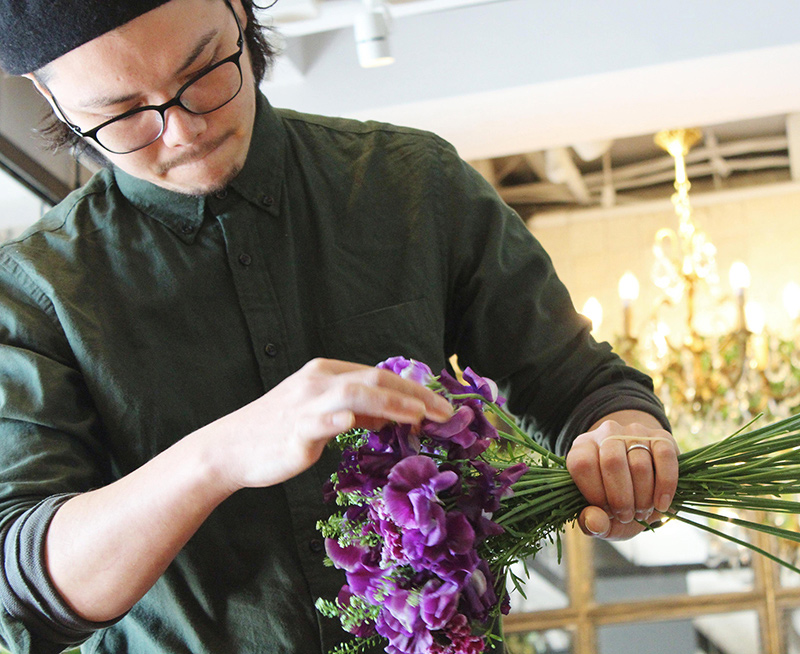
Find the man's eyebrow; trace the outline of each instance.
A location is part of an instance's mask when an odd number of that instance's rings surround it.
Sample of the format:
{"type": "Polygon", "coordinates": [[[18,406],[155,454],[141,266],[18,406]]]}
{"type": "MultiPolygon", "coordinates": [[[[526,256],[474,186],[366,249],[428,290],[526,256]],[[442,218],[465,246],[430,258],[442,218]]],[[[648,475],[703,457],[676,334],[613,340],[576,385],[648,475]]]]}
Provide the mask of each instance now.
{"type": "Polygon", "coordinates": [[[113,96],[108,95],[104,96],[98,96],[88,99],[83,99],[78,102],[76,108],[83,110],[84,109],[101,109],[106,107],[110,107],[132,101],[137,98],[139,94],[135,93],[125,95],[113,96]]]}
{"type": "Polygon", "coordinates": [[[175,71],[175,76],[178,76],[190,68],[205,49],[213,40],[220,31],[216,28],[212,28],[198,41],[194,49],[184,61],[182,65],[175,71]]]}
{"type": "MultiPolygon", "coordinates": [[[[193,65],[207,47],[214,39],[220,31],[214,27],[200,38],[192,51],[175,71],[173,76],[178,77],[193,65]]],[[[80,102],[80,108],[85,109],[100,109],[106,107],[110,107],[129,102],[139,97],[139,93],[132,93],[114,96],[108,95],[95,97],[80,102]]]]}

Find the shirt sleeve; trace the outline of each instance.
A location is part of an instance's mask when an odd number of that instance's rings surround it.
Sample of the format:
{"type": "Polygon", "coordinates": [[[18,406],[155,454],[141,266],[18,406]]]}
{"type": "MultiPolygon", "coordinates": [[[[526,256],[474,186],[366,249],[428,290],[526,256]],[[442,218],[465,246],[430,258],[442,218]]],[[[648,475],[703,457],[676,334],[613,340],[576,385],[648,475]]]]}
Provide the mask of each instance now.
{"type": "Polygon", "coordinates": [[[66,494],[48,498],[23,513],[17,520],[8,524],[1,537],[4,544],[3,573],[0,577],[0,598],[6,612],[29,627],[31,637],[37,644],[36,652],[58,652],[67,647],[75,647],[89,638],[96,630],[115,624],[122,617],[103,623],[90,622],[82,618],[64,601],[53,584],[47,572],[44,549],[45,536],[51,520],[58,508],[74,495],[66,494]]]}
{"type": "Polygon", "coordinates": [[[52,305],[23,269],[4,253],[0,252],[0,621],[0,642],[13,651],[26,654],[51,654],[86,640],[98,626],[81,620],[59,596],[48,577],[44,560],[44,540],[50,520],[58,507],[72,495],[103,484],[99,420],[52,305]]]}
{"type": "Polygon", "coordinates": [[[550,257],[513,210],[503,203],[492,186],[445,145],[442,150],[442,172],[438,194],[443,228],[455,245],[449,251],[450,281],[448,316],[448,351],[455,352],[462,367],[471,366],[477,373],[495,379],[508,399],[507,407],[527,431],[552,451],[565,455],[574,438],[606,414],[623,409],[638,409],[654,415],[666,429],[670,425],[648,375],[626,365],[607,343],[597,343],[590,334],[591,323],[577,312],[568,292],[557,275],[550,257]]]}

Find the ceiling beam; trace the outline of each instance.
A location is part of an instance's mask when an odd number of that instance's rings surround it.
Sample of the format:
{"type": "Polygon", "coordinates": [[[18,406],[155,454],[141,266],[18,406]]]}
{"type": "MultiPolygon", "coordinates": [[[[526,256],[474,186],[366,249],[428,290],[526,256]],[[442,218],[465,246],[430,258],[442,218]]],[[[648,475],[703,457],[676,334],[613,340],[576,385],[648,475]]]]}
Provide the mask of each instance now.
{"type": "Polygon", "coordinates": [[[791,178],[796,181],[800,181],[800,113],[792,113],[787,116],[786,123],[787,130],[788,148],[790,163],[791,178]]]}
{"type": "Polygon", "coordinates": [[[591,204],[591,195],[581,173],[566,147],[549,149],[545,154],[545,171],[548,179],[555,184],[564,183],[569,189],[579,204],[591,204]]]}

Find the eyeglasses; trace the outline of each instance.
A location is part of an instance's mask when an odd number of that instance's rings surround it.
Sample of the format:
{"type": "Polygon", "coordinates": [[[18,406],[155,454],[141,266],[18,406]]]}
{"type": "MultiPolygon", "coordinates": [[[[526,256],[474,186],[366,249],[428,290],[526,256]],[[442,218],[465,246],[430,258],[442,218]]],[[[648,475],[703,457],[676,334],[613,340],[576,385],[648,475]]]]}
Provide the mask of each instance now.
{"type": "Polygon", "coordinates": [[[244,36],[240,22],[230,3],[226,1],[233,14],[239,33],[236,53],[213,64],[185,83],[171,100],[161,105],[140,107],[123,113],[85,132],[68,120],[52,94],[53,103],[62,119],[73,132],[85,138],[90,138],[112,154],[128,154],[144,148],[158,140],[164,132],[166,122],[165,114],[168,109],[176,106],[194,115],[204,115],[220,109],[236,97],[242,86],[241,56],[244,50],[244,36]]]}

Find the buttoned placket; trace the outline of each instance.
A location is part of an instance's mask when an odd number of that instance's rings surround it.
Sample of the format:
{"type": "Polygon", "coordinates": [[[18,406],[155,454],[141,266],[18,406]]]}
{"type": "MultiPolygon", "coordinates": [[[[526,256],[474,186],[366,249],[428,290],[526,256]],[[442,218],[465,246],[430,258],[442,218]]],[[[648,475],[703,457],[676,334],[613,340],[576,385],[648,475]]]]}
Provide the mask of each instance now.
{"type": "Polygon", "coordinates": [[[208,208],[221,227],[228,261],[239,303],[247,323],[254,354],[257,360],[265,391],[270,389],[291,373],[287,358],[282,351],[282,344],[286,343],[286,330],[277,296],[264,259],[265,250],[253,221],[270,219],[267,215],[257,209],[235,192],[225,189],[208,198],[208,208]]]}
{"type": "MultiPolygon", "coordinates": [[[[257,229],[255,221],[274,220],[277,210],[274,195],[263,194],[257,204],[249,202],[231,190],[209,199],[208,207],[222,228],[229,265],[240,304],[248,325],[252,343],[266,391],[289,375],[292,364],[287,331],[265,257],[270,244],[262,242],[269,230],[257,229]]],[[[339,588],[331,586],[331,570],[323,565],[325,554],[324,542],[315,525],[326,510],[322,502],[322,487],[326,479],[325,474],[316,466],[282,484],[291,514],[291,523],[298,558],[313,597],[334,597],[339,588]]],[[[331,648],[340,635],[340,628],[333,622],[320,619],[320,628],[323,634],[325,652],[331,648]]]]}

